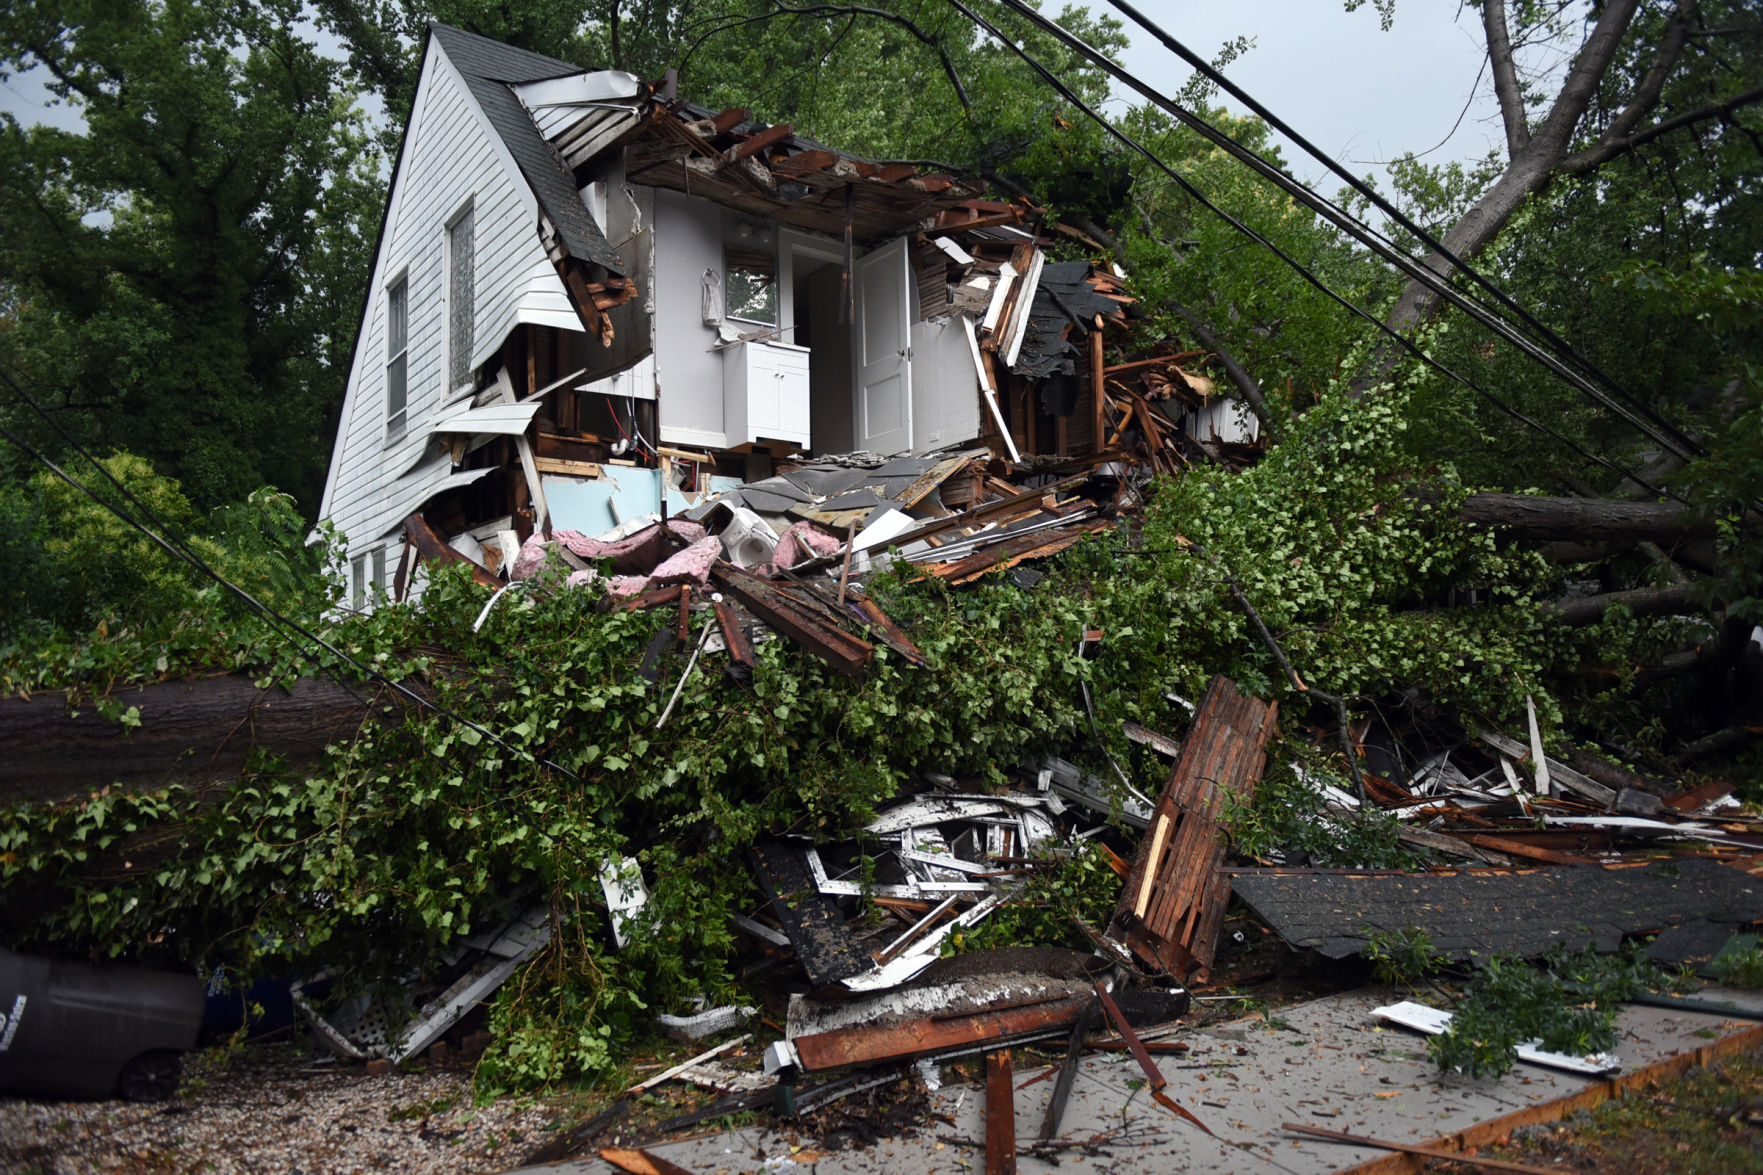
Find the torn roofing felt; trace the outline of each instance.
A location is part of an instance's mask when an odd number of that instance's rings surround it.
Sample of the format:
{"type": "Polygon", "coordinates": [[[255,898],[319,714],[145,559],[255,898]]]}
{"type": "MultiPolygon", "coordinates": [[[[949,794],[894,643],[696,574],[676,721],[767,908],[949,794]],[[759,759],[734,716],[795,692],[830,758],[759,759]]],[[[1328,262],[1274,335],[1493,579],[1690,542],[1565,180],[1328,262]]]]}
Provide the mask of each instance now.
{"type": "Polygon", "coordinates": [[[627,271],[581,198],[572,175],[556,156],[528,112],[509,86],[583,73],[582,67],[504,44],[433,21],[429,32],[441,45],[509,151],[570,256],[623,276],[627,271]]]}
{"type": "Polygon", "coordinates": [[[1623,938],[1704,919],[1738,925],[1763,919],[1763,881],[1723,864],[1701,858],[1685,857],[1646,866],[1619,868],[1578,867],[1519,872],[1465,871],[1456,873],[1373,875],[1336,872],[1239,874],[1233,881],[1234,892],[1290,946],[1320,949],[1325,956],[1339,958],[1359,952],[1373,934],[1396,934],[1415,927],[1424,932],[1439,955],[1454,960],[1508,953],[1534,958],[1557,946],[1615,950],[1623,938]]]}
{"type": "Polygon", "coordinates": [[[1130,318],[1137,307],[1125,308],[1119,298],[1108,296],[1103,287],[1114,285],[1112,280],[1100,274],[1089,261],[1047,262],[1041,270],[1031,306],[1028,326],[1012,373],[1043,380],[1055,375],[1076,375],[1081,353],[1069,336],[1073,327],[1085,333],[1094,327],[1097,315],[1114,320],[1125,311],[1130,318]]]}

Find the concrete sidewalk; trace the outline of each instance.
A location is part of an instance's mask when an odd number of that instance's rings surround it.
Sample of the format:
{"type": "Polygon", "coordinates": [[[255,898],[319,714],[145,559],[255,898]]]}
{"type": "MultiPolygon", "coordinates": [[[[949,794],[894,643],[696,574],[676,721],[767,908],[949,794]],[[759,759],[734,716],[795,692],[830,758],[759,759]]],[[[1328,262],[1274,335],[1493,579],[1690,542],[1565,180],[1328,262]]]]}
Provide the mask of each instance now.
{"type": "MultiPolygon", "coordinates": [[[[1167,1093],[1214,1132],[1213,1138],[1151,1100],[1141,1072],[1129,1056],[1091,1055],[1082,1065],[1062,1123],[1064,1140],[1128,1134],[1098,1157],[1064,1151],[1057,1166],[1063,1171],[1158,1172],[1185,1170],[1262,1175],[1334,1172],[1393,1157],[1388,1152],[1290,1136],[1279,1128],[1286,1121],[1418,1145],[1463,1131],[1492,1136],[1531,1121],[1547,1120],[1609,1095],[1625,1078],[1672,1061],[1686,1066],[1736,1048],[1763,1046],[1763,1022],[1693,1012],[1631,1006],[1621,1014],[1622,1038],[1613,1050],[1624,1066],[1616,1079],[1590,1079],[1522,1063],[1498,1080],[1441,1075],[1426,1057],[1424,1037],[1374,1023],[1370,1010],[1398,997],[1358,991],[1283,1009],[1271,1021],[1245,1020],[1184,1035],[1190,1053],[1154,1057],[1169,1083],[1167,1093]]],[[[908,1175],[984,1170],[984,1091],[964,1085],[932,1094],[933,1108],[956,1122],[927,1121],[915,1134],[848,1151],[811,1155],[813,1142],[771,1124],[646,1150],[701,1175],[731,1175],[735,1172],[908,1175]],[[803,1145],[804,1162],[791,1159],[792,1145],[803,1145]],[[941,1140],[951,1137],[974,1141],[973,1148],[941,1140]]],[[[1037,1134],[1052,1080],[1021,1087],[1043,1068],[1017,1070],[1016,1129],[1020,1147],[1037,1134]]],[[[592,1157],[524,1170],[555,1175],[603,1175],[614,1167],[592,1157]]],[[[1763,995],[1708,989],[1696,998],[1763,1010],[1763,995]]],[[[1050,1170],[1054,1164],[1023,1153],[1020,1171],[1050,1170]]]]}

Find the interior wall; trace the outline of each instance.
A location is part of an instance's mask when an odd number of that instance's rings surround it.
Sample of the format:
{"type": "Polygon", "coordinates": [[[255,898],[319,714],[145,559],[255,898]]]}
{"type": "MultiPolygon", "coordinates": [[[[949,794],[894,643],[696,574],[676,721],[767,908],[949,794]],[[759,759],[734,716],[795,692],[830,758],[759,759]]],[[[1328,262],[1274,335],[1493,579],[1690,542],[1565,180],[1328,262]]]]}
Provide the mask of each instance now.
{"type": "Polygon", "coordinates": [[[828,264],[814,270],[797,283],[806,295],[805,305],[799,302],[795,309],[798,323],[806,317],[812,342],[810,357],[810,429],[814,453],[846,452],[854,448],[854,430],[852,379],[854,362],[851,327],[838,321],[843,268],[836,264],[828,264]]]}
{"type": "Polygon", "coordinates": [[[702,292],[707,270],[714,270],[719,287],[722,276],[722,236],[720,208],[709,201],[664,189],[654,189],[655,268],[653,290],[655,333],[655,369],[661,442],[694,448],[727,446],[723,398],[723,360],[720,352],[711,350],[718,337],[715,328],[704,325],[702,292]]]}

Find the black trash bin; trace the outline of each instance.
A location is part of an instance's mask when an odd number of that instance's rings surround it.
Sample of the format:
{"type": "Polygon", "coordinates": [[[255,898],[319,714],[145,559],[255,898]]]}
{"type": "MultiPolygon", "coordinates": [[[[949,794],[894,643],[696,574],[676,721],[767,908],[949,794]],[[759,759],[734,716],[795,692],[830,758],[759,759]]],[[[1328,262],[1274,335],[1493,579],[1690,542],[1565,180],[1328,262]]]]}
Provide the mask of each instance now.
{"type": "Polygon", "coordinates": [[[204,1011],[205,986],[199,977],[127,965],[100,965],[21,954],[0,948],[0,1092],[71,1098],[102,1098],[115,1094],[137,1101],[163,1100],[176,1092],[182,1053],[194,1047],[204,1011]]]}

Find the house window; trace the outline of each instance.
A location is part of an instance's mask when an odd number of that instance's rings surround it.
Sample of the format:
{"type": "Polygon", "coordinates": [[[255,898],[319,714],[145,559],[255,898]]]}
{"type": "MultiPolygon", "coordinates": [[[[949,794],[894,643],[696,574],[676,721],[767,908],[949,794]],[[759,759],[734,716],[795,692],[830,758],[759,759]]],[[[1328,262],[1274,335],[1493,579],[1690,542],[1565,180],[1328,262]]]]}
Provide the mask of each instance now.
{"type": "Polygon", "coordinates": [[[350,605],[353,610],[360,611],[364,609],[367,595],[366,586],[367,562],[366,556],[360,556],[353,560],[351,582],[350,605]]]}
{"type": "Polygon", "coordinates": [[[394,440],[403,436],[406,427],[408,339],[408,277],[401,276],[387,291],[386,316],[386,340],[387,437],[394,440]]]}
{"type": "Polygon", "coordinates": [[[371,556],[372,580],[372,590],[375,595],[382,595],[389,592],[387,581],[388,547],[381,546],[375,549],[371,556]]]}
{"type": "Polygon", "coordinates": [[[775,324],[777,315],[776,258],[769,252],[728,246],[725,251],[726,293],[726,313],[728,317],[766,324],[775,324]]]}
{"type": "Polygon", "coordinates": [[[449,390],[467,388],[472,382],[471,357],[473,347],[475,259],[472,206],[468,205],[448,226],[448,282],[449,390]]]}

